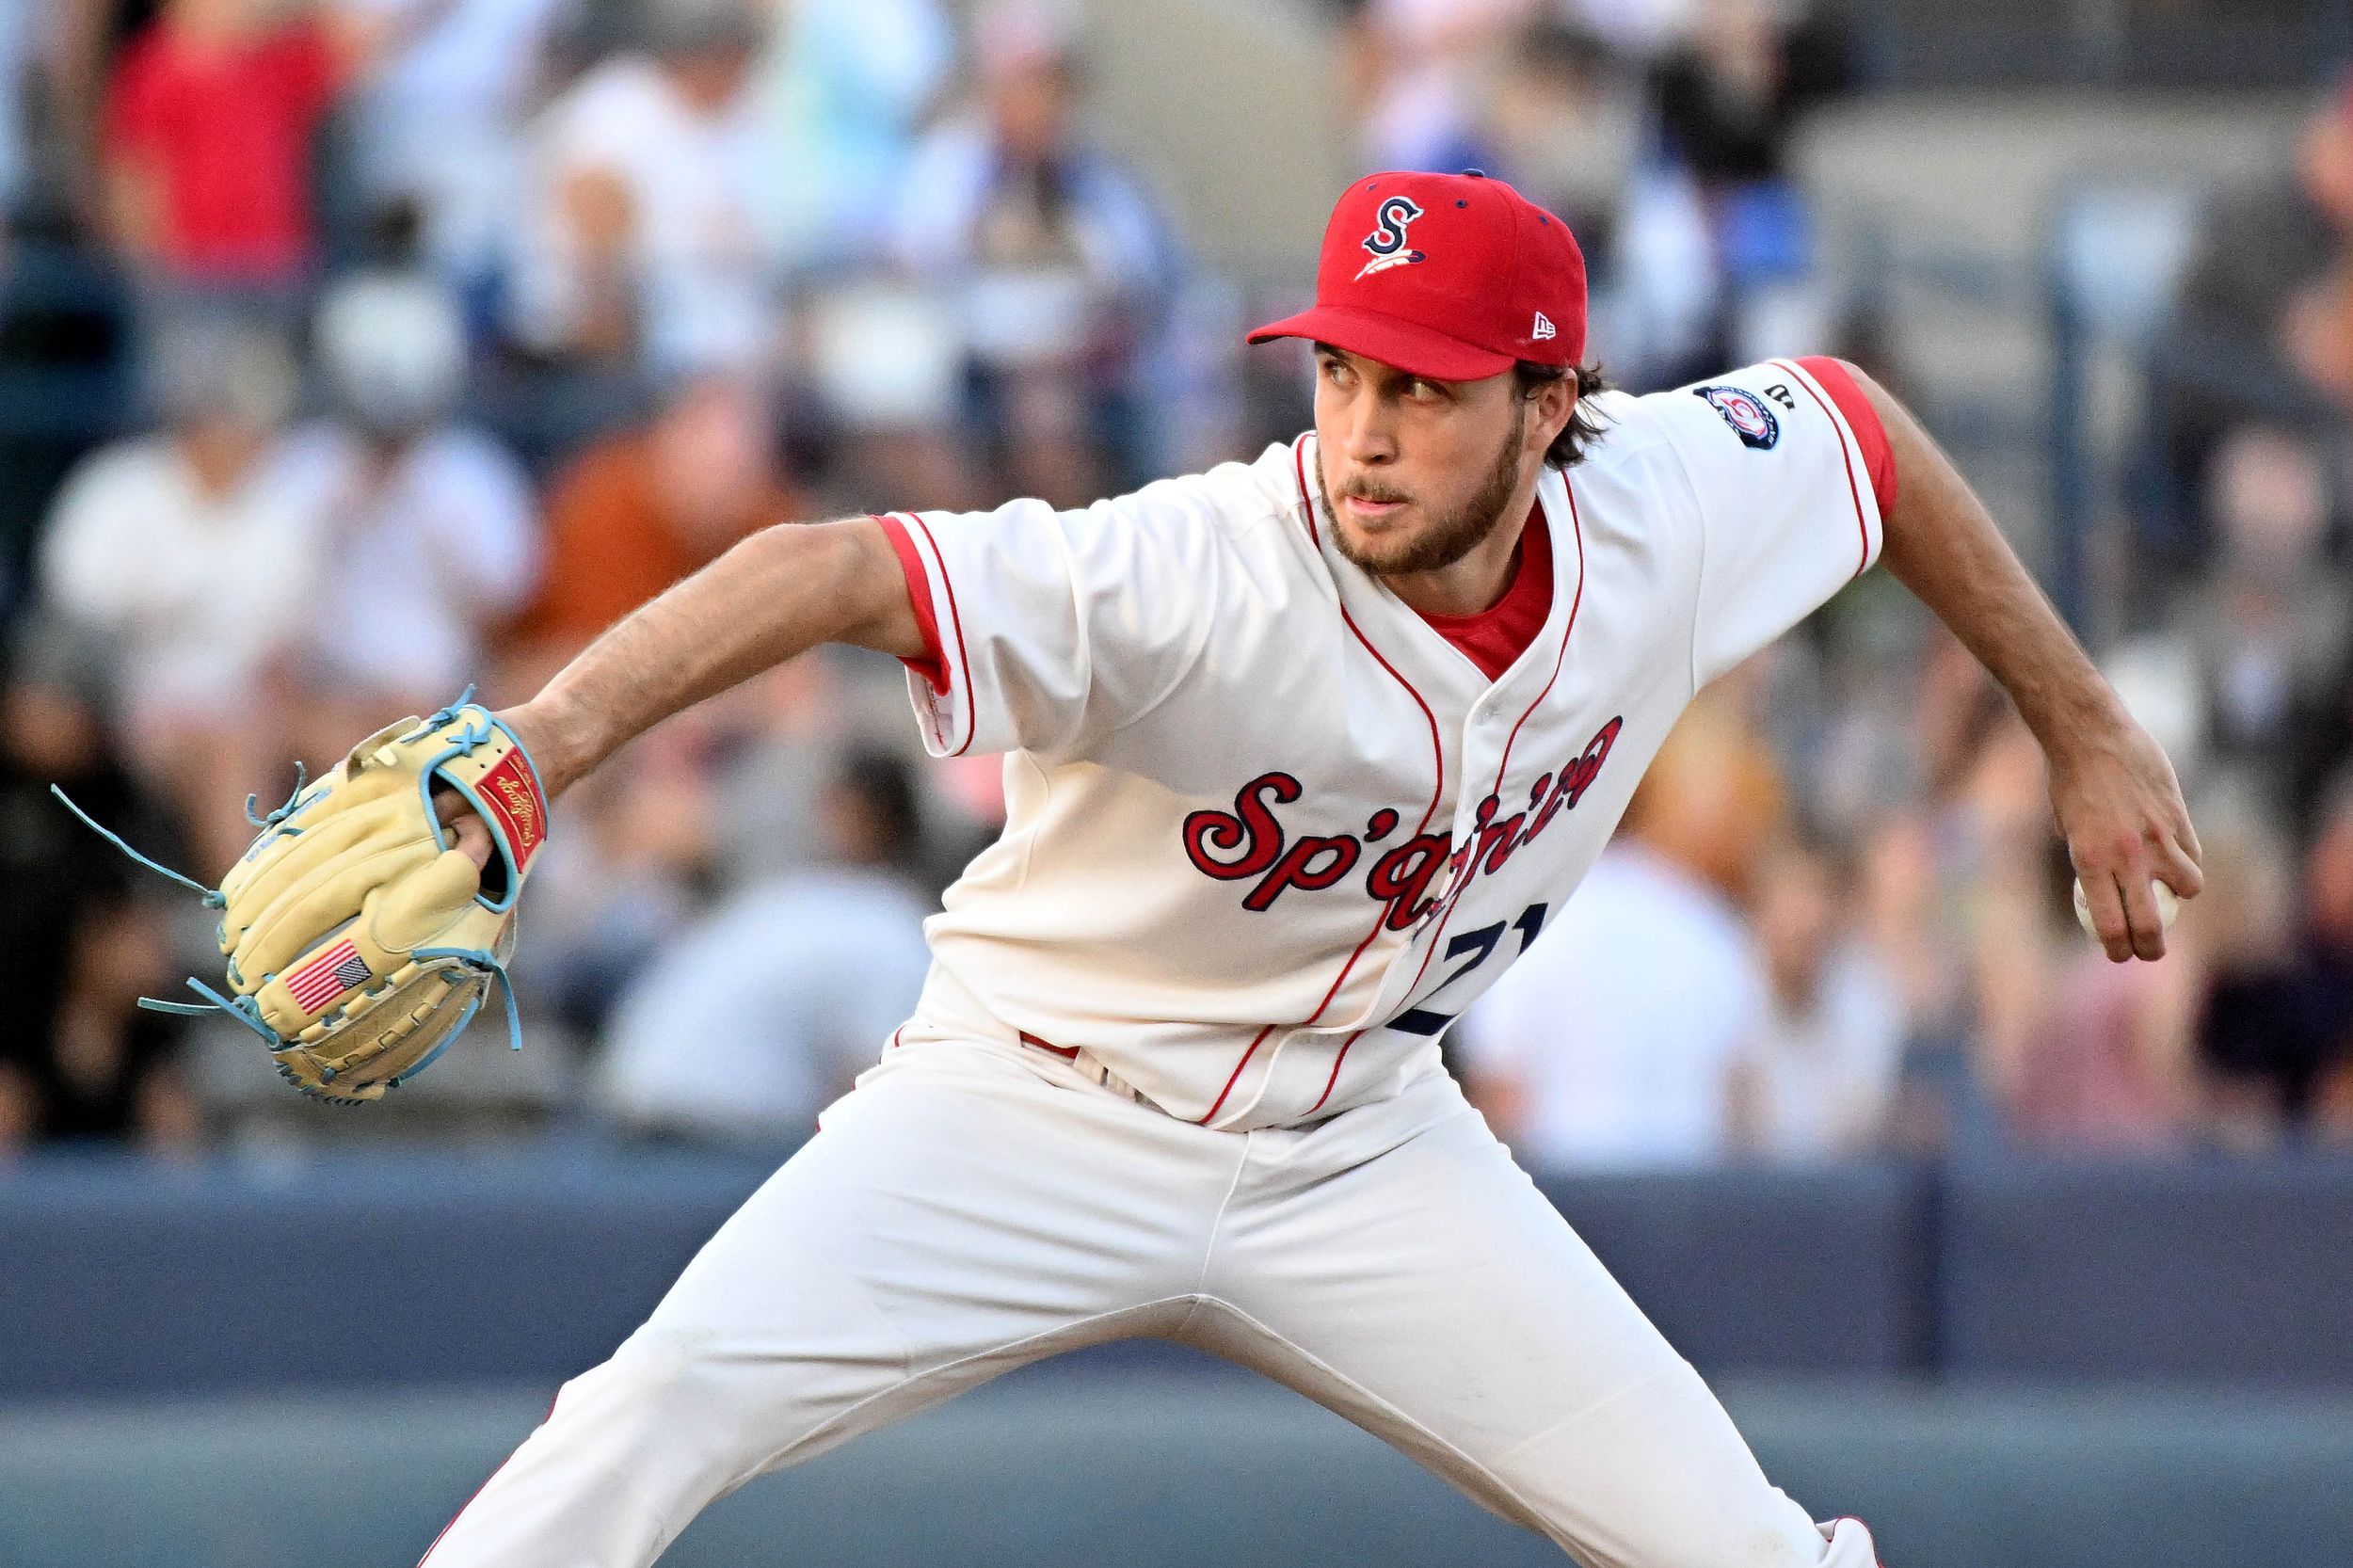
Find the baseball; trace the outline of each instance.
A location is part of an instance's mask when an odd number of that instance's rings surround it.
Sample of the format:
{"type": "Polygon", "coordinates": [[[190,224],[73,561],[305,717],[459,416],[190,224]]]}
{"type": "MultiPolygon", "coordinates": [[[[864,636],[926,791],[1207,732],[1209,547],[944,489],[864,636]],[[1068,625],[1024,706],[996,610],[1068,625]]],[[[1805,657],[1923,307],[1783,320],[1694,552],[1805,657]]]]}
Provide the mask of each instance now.
{"type": "MultiPolygon", "coordinates": [[[[2179,911],[2179,899],[2164,882],[2153,880],[2151,886],[2158,909],[2162,929],[2171,929],[2179,911]]],[[[2089,935],[2097,936],[2085,888],[2079,879],[2073,887],[2073,903],[2078,921],[2089,935]]]]}

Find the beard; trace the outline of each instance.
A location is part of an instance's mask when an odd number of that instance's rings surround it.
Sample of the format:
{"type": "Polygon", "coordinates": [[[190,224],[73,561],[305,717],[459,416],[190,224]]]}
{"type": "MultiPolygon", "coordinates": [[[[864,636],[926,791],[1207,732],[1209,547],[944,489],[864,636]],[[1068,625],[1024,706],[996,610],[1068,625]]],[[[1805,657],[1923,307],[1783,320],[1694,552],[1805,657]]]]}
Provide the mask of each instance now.
{"type": "MultiPolygon", "coordinates": [[[[1513,425],[1477,490],[1459,504],[1433,516],[1421,529],[1409,536],[1385,541],[1382,549],[1366,549],[1351,538],[1324,476],[1320,442],[1316,459],[1317,485],[1326,515],[1332,519],[1334,543],[1345,558],[1366,571],[1381,575],[1406,575],[1440,570],[1460,561],[1496,531],[1518,487],[1528,404],[1515,398],[1513,425]]],[[[1408,501],[1406,496],[1369,478],[1355,481],[1341,494],[1375,502],[1408,501]]]]}

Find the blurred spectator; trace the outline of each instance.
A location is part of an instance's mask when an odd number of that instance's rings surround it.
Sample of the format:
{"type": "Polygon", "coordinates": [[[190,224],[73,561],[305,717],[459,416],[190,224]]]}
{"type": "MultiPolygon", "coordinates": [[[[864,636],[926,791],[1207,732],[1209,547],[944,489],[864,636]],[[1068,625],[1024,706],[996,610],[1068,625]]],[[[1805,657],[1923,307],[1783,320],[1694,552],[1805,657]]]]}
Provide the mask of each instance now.
{"type": "Polygon", "coordinates": [[[1519,1158],[1538,1165],[1672,1166],[1721,1160],[1729,1147],[1729,1077],[1735,1058],[1766,1028],[1771,999],[1761,953],[1737,903],[1748,888],[1757,847],[1770,836],[1781,808],[1779,776],[1768,752],[1721,700],[1690,709],[1646,774],[1616,839],[1522,958],[1467,1012],[1461,1028],[1465,1088],[1519,1158]]]}
{"type": "Polygon", "coordinates": [[[282,704],[271,698],[280,658],[313,595],[326,520],[317,488],[301,484],[287,461],[282,427],[295,401],[295,366],[281,339],[262,328],[216,317],[184,321],[161,335],[153,366],[166,429],[100,450],[77,467],[56,500],[40,550],[41,581],[49,604],[67,618],[105,633],[130,760],[189,824],[200,874],[216,874],[241,852],[251,831],[236,803],[275,776],[286,750],[282,704]]]}
{"type": "Polygon", "coordinates": [[[65,811],[47,793],[52,782],[61,785],[78,805],[148,850],[169,858],[174,851],[166,824],[111,752],[104,722],[104,662],[66,627],[36,626],[20,639],[0,706],[0,982],[11,1011],[11,1026],[0,1034],[0,1158],[34,1141],[72,1138],[136,1139],[152,1148],[185,1147],[198,1133],[196,1113],[178,1069],[183,1022],[135,1007],[141,990],[176,983],[161,920],[133,880],[149,875],[65,811]]]}
{"type": "Polygon", "coordinates": [[[2306,860],[2301,949],[2315,1016],[2321,1019],[2334,1048],[2326,1061],[2313,1109],[2314,1127],[2338,1143],[2353,1142],[2353,776],[2342,776],[2327,802],[2306,860]]]}
{"type": "Polygon", "coordinates": [[[2195,922],[2177,926],[2169,937],[2167,957],[2158,964],[2114,965],[2083,934],[2072,907],[2073,872],[2055,839],[2045,856],[2044,899],[2034,926],[2049,950],[2048,990],[2039,1016],[2026,1023],[2009,1086],[2008,1122],[2014,1140],[2028,1146],[2104,1154],[2156,1154],[2184,1148],[2198,1130],[2200,1106],[2193,1061],[2196,1012],[2206,971],[2195,922]]]}
{"type": "Polygon", "coordinates": [[[1646,60],[1661,54],[1693,28],[1701,0],[1563,0],[1560,8],[1609,44],[1614,52],[1635,60],[1646,60]]]}
{"type": "Polygon", "coordinates": [[[305,430],[291,443],[286,460],[297,483],[317,494],[327,519],[300,673],[318,694],[319,732],[300,749],[321,756],[401,712],[424,712],[444,704],[482,672],[482,628],[509,616],[533,584],[538,543],[533,495],[520,465],[490,435],[452,418],[464,376],[465,346],[457,311],[440,286],[416,274],[356,274],[328,294],[318,313],[313,335],[332,417],[305,430]]]}
{"type": "Polygon", "coordinates": [[[874,752],[849,757],[826,792],[820,816],[831,850],[827,868],[749,888],[680,935],[616,1004],[598,1080],[597,1098],[607,1113],[632,1131],[702,1141],[781,1142],[809,1133],[818,1112],[876,1058],[912,1008],[930,963],[920,928],[931,904],[915,890],[908,874],[921,857],[914,780],[904,760],[874,752]]]}
{"type": "Polygon", "coordinates": [[[1641,99],[1628,73],[1593,36],[1552,22],[1526,28],[1515,40],[1486,100],[1481,136],[1486,150],[1476,162],[1512,182],[1525,196],[1567,220],[1587,258],[1591,286],[1607,291],[1620,207],[1642,152],[1645,128],[1641,99]]]}
{"type": "Polygon", "coordinates": [[[713,788],[709,723],[700,713],[689,713],[656,728],[565,794],[568,828],[551,837],[534,872],[531,936],[518,958],[517,980],[535,1016],[547,1016],[584,1037],[597,1034],[616,999],[651,957],[708,903],[720,863],[719,804],[713,788]]]}
{"type": "Polygon", "coordinates": [[[1905,1021],[1896,980],[1875,949],[1855,931],[1854,868],[1849,858],[1825,842],[1793,837],[1775,850],[1757,877],[1755,927],[1769,989],[1761,1026],[1732,1062],[1730,1121],[1735,1147],[1776,1160],[1817,1160],[1866,1154],[1881,1146],[1887,1137],[1905,1037],[1905,1021]]]}
{"type": "Polygon", "coordinates": [[[581,455],[554,481],[549,497],[546,567],[538,591],[510,632],[513,690],[527,690],[623,614],[712,560],[743,536],[765,525],[803,517],[803,503],[780,473],[768,401],[752,382],[739,376],[707,375],[678,380],[648,425],[610,437],[581,455]]]}
{"type": "Polygon", "coordinates": [[[764,146],[756,104],[744,85],[762,33],[745,0],[646,0],[642,52],[621,54],[594,68],[545,110],[532,130],[531,167],[513,276],[515,331],[524,347],[557,360],[609,367],[645,361],[667,371],[717,362],[744,364],[768,350],[776,278],[759,220],[762,183],[776,151],[764,146]]]}
{"type": "Polygon", "coordinates": [[[1082,506],[1153,469],[1144,450],[1151,420],[1136,406],[1144,348],[1160,329],[1161,310],[1176,286],[1178,260],[1172,236],[1136,179],[1087,137],[1077,120],[1080,63],[1071,27],[1059,12],[1020,0],[987,10],[975,27],[982,104],[934,131],[920,148],[899,202],[895,253],[916,275],[953,293],[959,304],[978,427],[996,460],[1001,492],[1040,497],[1059,506],[1082,506]]]}
{"type": "Polygon", "coordinates": [[[340,88],[360,63],[361,35],[338,24],[338,16],[306,6],[292,11],[275,0],[166,0],[154,23],[123,49],[106,93],[104,160],[109,226],[119,246],[138,265],[182,284],[276,289],[297,283],[313,258],[313,229],[308,190],[311,143],[340,88]]]}
{"type": "Polygon", "coordinates": [[[961,422],[966,414],[967,376],[962,319],[953,303],[913,282],[869,275],[811,290],[803,318],[804,350],[801,366],[814,411],[825,429],[833,488],[846,496],[887,496],[905,509],[984,510],[1001,502],[1005,492],[975,456],[961,422]]]}
{"type": "Polygon", "coordinates": [[[566,0],[345,0],[387,27],[406,34],[397,51],[386,57],[354,102],[351,133],[359,202],[371,207],[404,199],[421,212],[427,254],[443,278],[461,288],[482,284],[500,260],[501,239],[522,187],[521,125],[537,88],[552,23],[566,0]]]}
{"type": "Polygon", "coordinates": [[[772,158],[764,180],[763,220],[776,237],[780,261],[799,272],[871,263],[881,254],[920,121],[943,87],[955,52],[953,31],[937,0],[783,0],[769,48],[759,68],[759,90],[768,146],[790,152],[772,158]]]}
{"type": "MultiPolygon", "coordinates": [[[[1917,1031],[1908,1058],[1898,1143],[1984,1156],[2018,1145],[2151,1151],[2181,1146],[2195,1133],[2199,1106],[2189,1058],[2195,1005],[2205,974],[2195,925],[2176,931],[2164,964],[2112,967],[2078,928],[2071,905],[2072,876],[2051,824],[2042,751],[2007,700],[1974,665],[1964,675],[1932,680],[1921,715],[1927,799],[1894,815],[1875,840],[1862,920],[1900,959],[1917,1031]]],[[[1940,639],[1931,670],[1962,671],[1966,656],[1940,639]]]]}
{"type": "Polygon", "coordinates": [[[102,234],[106,227],[101,165],[108,85],[124,45],[152,24],[162,0],[55,0],[45,7],[19,6],[11,8],[27,15],[46,11],[45,35],[34,54],[38,62],[34,95],[40,108],[36,122],[40,139],[47,142],[44,176],[56,182],[58,201],[69,226],[102,234]]]}
{"type": "Polygon", "coordinates": [[[1447,170],[1481,166],[1487,162],[1481,130],[1483,102],[1497,65],[1535,9],[1533,0],[1369,0],[1356,12],[1348,42],[1351,53],[1350,104],[1358,116],[1359,159],[1365,168],[1447,170]]]}
{"type": "Polygon", "coordinates": [[[2318,816],[2318,805],[2333,780],[2353,763],[2353,646],[2346,646],[2337,670],[2313,687],[2312,698],[2299,716],[2295,738],[2299,757],[2292,797],[2296,803],[2296,822],[2306,827],[2318,816]]]}
{"type": "Polygon", "coordinates": [[[2344,607],[2353,600],[2353,578],[2327,547],[2332,501],[2328,463],[2318,440],[2285,425],[2246,424],[2221,436],[2209,461],[2201,530],[2210,557],[2168,595],[2160,625],[2119,645],[2102,662],[2113,684],[2166,747],[2185,779],[2253,793],[2293,831],[2308,824],[2317,793],[2353,750],[2353,628],[2344,607]]]}
{"type": "MultiPolygon", "coordinates": [[[[2251,421],[2307,426],[2326,418],[2323,390],[2309,376],[2344,383],[2343,397],[2353,398],[2353,331],[2345,330],[2331,279],[2353,231],[2353,82],[2331,92],[2306,121],[2291,161],[2253,184],[2223,191],[2210,202],[2201,222],[2201,236],[2178,289],[2176,315],[2156,362],[2157,407],[2168,464],[2177,488],[2173,512],[2191,520],[2209,459],[2224,434],[2251,421]]],[[[2192,527],[2186,536],[2166,541],[2178,555],[2200,553],[2203,537],[2192,527]]]]}
{"type": "Polygon", "coordinates": [[[2235,1142],[2258,1140],[2265,1121],[2294,1133],[2318,1132],[2339,1141],[2353,1140],[2353,779],[2344,779],[2331,793],[2306,860],[2300,922],[2295,919],[2281,872],[2256,851],[2243,870],[2230,864],[2222,891],[2238,920],[2216,924],[2231,940],[2199,1021],[2201,1058],[2217,1078],[2235,1142]]]}
{"type": "Polygon", "coordinates": [[[1711,205],[1738,201],[1751,192],[1771,190],[1776,200],[1786,199],[1789,139],[1800,114],[1825,86],[1824,61],[1803,56],[1788,8],[1768,0],[1700,0],[1698,14],[1678,46],[1658,60],[1655,80],[1660,133],[1668,152],[1695,180],[1711,205]]]}
{"type": "Polygon", "coordinates": [[[25,99],[35,42],[33,7],[23,4],[0,7],[0,259],[5,259],[9,232],[22,208],[30,175],[25,99]]]}
{"type": "Polygon", "coordinates": [[[2353,643],[2353,580],[2324,552],[2331,502],[2323,456],[2311,440],[2287,429],[2249,426],[2230,432],[2219,442],[2209,471],[2208,497],[2215,557],[2210,569],[2187,590],[2172,623],[2175,636],[2196,652],[2210,746],[2218,761],[2252,776],[2274,810],[2295,809],[2298,783],[2335,760],[2307,755],[2313,740],[2331,738],[2314,712],[2329,702],[2353,643]]]}
{"type": "Polygon", "coordinates": [[[1814,218],[1787,168],[1791,136],[1803,113],[1839,84],[1842,63],[1837,40],[1772,0],[1702,0],[1682,42],[1657,62],[1653,82],[1660,139],[1670,168],[1635,187],[1638,214],[1625,232],[1634,251],[1622,259],[1629,276],[1647,280],[1653,316],[1641,328],[1655,378],[1670,383],[1776,353],[1810,350],[1830,336],[1827,310],[1810,281],[1815,251],[1814,218]]]}
{"type": "MultiPolygon", "coordinates": [[[[731,848],[713,880],[724,896],[754,883],[802,873],[832,858],[824,802],[844,756],[873,751],[916,760],[927,860],[909,871],[927,896],[939,893],[1002,823],[1001,793],[984,821],[958,795],[960,760],[925,760],[917,732],[909,726],[906,672],[898,660],[864,650],[833,646],[789,662],[704,706],[696,714],[710,763],[715,835],[731,848]]],[[[1001,757],[981,769],[1001,783],[1001,757]]]]}
{"type": "Polygon", "coordinates": [[[1983,1152],[2003,1146],[2027,1043],[2049,1011],[2055,967],[2066,953],[2051,926],[2044,869],[2052,834],[2041,750],[1999,690],[1954,638],[1932,638],[1914,702],[1913,786],[1890,792],[1884,818],[1869,835],[1862,886],[1860,924],[1891,958],[1914,1032],[1907,1051],[1896,1141],[1906,1146],[1983,1152]]]}
{"type": "Polygon", "coordinates": [[[2210,1131],[2226,1146],[2252,1151],[2268,1148],[2309,1113],[2321,1073],[2337,1052],[2327,1020],[2313,1012],[2298,963],[2295,878],[2288,848],[2250,812],[2201,810],[2201,834],[2206,887],[2182,917],[2203,935],[2207,972],[2195,1027],[2197,1062],[2204,1076],[2210,1131]]]}

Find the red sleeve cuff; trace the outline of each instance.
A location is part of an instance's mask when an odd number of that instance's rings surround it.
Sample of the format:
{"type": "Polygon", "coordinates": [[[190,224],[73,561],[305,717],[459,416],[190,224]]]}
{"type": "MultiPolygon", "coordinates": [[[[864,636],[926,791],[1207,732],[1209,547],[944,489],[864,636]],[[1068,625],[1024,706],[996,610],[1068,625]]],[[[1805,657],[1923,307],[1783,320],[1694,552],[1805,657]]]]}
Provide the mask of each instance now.
{"type": "Polygon", "coordinates": [[[926,651],[920,658],[905,658],[901,661],[911,670],[923,678],[936,693],[946,694],[952,689],[943,653],[933,596],[924,564],[904,522],[896,515],[875,515],[900,563],[926,651]]]}
{"type": "Polygon", "coordinates": [[[1892,451],[1877,410],[1859,388],[1844,362],[1833,358],[1817,356],[1800,359],[1797,362],[1825,390],[1858,439],[1881,520],[1890,516],[1897,496],[1897,478],[1892,451]]]}

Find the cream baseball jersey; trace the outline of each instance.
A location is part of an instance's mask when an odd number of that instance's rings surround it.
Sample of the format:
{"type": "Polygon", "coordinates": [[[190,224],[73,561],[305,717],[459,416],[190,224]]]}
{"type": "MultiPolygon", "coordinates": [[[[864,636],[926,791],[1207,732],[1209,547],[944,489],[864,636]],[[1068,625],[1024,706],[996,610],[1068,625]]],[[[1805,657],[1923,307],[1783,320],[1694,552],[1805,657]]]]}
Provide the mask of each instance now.
{"type": "Polygon", "coordinates": [[[910,682],[928,750],[941,756],[1003,751],[1008,824],[951,889],[926,929],[935,960],[920,1006],[893,1046],[947,1038],[1018,1039],[1065,1052],[1082,1048],[1169,1114],[1225,1129],[1295,1126],[1391,1095],[1435,1064],[1449,1022],[1527,948],[1601,850],[1658,744],[1696,691],[1818,606],[1877,557],[1889,473],[1878,419],[1835,361],[1775,361],[1671,392],[1597,397],[1607,431],[1577,467],[1544,472],[1537,494],[1555,574],[1549,616],[1532,643],[1495,680],[1335,545],[1315,481],[1315,437],[1068,513],[1028,500],[980,514],[903,513],[886,519],[932,652],[910,682]]]}

